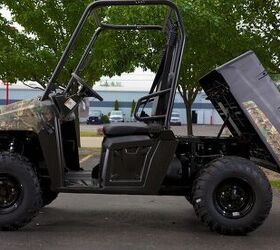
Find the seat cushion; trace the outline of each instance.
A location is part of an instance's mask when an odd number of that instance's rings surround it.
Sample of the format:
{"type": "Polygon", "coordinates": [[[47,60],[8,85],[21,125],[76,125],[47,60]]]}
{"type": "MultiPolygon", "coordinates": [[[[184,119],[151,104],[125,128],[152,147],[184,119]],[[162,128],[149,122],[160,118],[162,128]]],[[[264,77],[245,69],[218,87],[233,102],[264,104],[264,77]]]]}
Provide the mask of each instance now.
{"type": "Polygon", "coordinates": [[[106,125],[103,127],[103,131],[104,135],[109,136],[117,136],[136,135],[146,135],[151,134],[158,133],[161,131],[162,127],[159,125],[148,125],[144,123],[118,123],[116,124],[112,124],[106,125]]]}

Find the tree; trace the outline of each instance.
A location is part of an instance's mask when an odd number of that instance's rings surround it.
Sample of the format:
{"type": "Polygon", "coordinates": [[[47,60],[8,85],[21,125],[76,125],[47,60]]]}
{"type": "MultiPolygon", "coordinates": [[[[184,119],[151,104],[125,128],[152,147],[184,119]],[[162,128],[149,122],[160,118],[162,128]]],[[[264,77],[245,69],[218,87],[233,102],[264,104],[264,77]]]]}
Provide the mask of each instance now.
{"type": "MultiPolygon", "coordinates": [[[[198,79],[210,70],[240,54],[250,49],[255,50],[263,63],[271,72],[279,73],[279,0],[262,1],[240,0],[175,0],[182,12],[188,35],[187,44],[184,56],[178,89],[185,103],[188,122],[188,133],[192,135],[191,116],[192,105],[200,89],[198,79]]],[[[0,0],[0,4],[10,9],[13,15],[13,20],[8,22],[4,17],[0,16],[0,78],[13,82],[17,80],[34,80],[42,84],[46,83],[64,49],[69,38],[77,23],[78,19],[90,0],[83,1],[41,0],[24,0],[20,1],[8,0],[0,0]],[[12,21],[17,22],[23,27],[23,31],[14,28],[12,21]]],[[[90,86],[103,75],[111,76],[125,72],[132,72],[137,66],[146,69],[157,70],[163,46],[163,34],[147,32],[108,32],[103,34],[98,41],[94,54],[94,59],[84,74],[90,86]]],[[[161,23],[166,13],[165,8],[144,7],[140,12],[128,7],[118,8],[107,8],[102,14],[106,20],[115,23],[161,23]]],[[[72,55],[74,59],[79,58],[85,42],[91,34],[92,27],[87,27],[76,54],[72,55]]],[[[67,77],[73,70],[75,60],[69,62],[65,69],[65,73],[59,83],[64,85],[67,77]]]]}
{"type": "Polygon", "coordinates": [[[180,76],[178,89],[186,107],[186,113],[188,128],[188,134],[193,135],[192,125],[192,106],[198,93],[201,89],[197,81],[205,74],[216,66],[222,64],[245,51],[243,44],[247,44],[244,38],[240,36],[236,28],[236,20],[231,20],[230,9],[227,13],[223,11],[225,1],[189,1],[185,3],[180,2],[183,11],[184,21],[188,31],[188,38],[187,47],[185,52],[180,76]]]}
{"type": "Polygon", "coordinates": [[[226,0],[193,0],[191,1],[176,1],[183,12],[184,21],[188,31],[188,41],[186,51],[184,56],[178,89],[184,101],[186,108],[189,135],[193,134],[191,123],[191,107],[199,91],[201,90],[198,81],[207,72],[246,51],[252,49],[256,51],[264,65],[270,69],[279,67],[275,58],[276,53],[279,60],[279,48],[266,41],[270,40],[277,44],[278,36],[276,32],[279,28],[275,27],[275,33],[268,32],[270,39],[266,39],[262,36],[262,32],[256,32],[254,28],[248,29],[242,33],[242,24],[253,23],[258,26],[264,18],[260,18],[260,13],[273,13],[274,19],[265,18],[267,27],[274,20],[277,14],[279,19],[279,10],[276,5],[271,4],[271,0],[269,5],[264,1],[257,1],[241,0],[236,3],[236,1],[226,0]],[[258,9],[258,5],[262,5],[261,12],[256,12],[252,11],[246,14],[247,9],[242,11],[242,7],[249,5],[255,5],[255,10],[258,9]],[[272,50],[271,54],[267,54],[267,50],[272,50]]]}
{"type": "Polygon", "coordinates": [[[118,111],[119,109],[119,104],[118,100],[115,100],[114,105],[114,110],[118,111]]]}
{"type": "Polygon", "coordinates": [[[80,15],[86,6],[87,1],[79,2],[75,1],[67,2],[62,5],[60,1],[53,0],[47,1],[38,1],[28,0],[18,1],[0,0],[0,4],[11,11],[13,18],[10,22],[0,15],[0,28],[1,32],[0,41],[1,45],[0,52],[0,78],[6,79],[10,82],[14,82],[17,80],[25,81],[30,80],[36,81],[42,85],[47,82],[67,43],[71,34],[75,27],[77,22],[76,17],[80,15]],[[18,29],[13,26],[15,21],[22,27],[18,29]]]}
{"type": "Polygon", "coordinates": [[[256,1],[243,0],[238,0],[235,5],[237,18],[241,21],[238,28],[242,35],[249,36],[254,36],[255,42],[255,49],[258,55],[262,60],[265,64],[268,70],[273,74],[280,74],[280,60],[279,41],[280,19],[280,1],[276,0],[256,1]]]}
{"type": "MultiPolygon", "coordinates": [[[[77,24],[80,17],[91,0],[79,1],[73,1],[51,0],[46,1],[40,0],[24,0],[20,1],[6,0],[0,0],[0,7],[10,10],[12,16],[12,20],[8,20],[2,15],[0,15],[0,79],[5,79],[12,83],[18,80],[23,81],[35,81],[39,83],[43,86],[47,83],[67,44],[77,24]]],[[[144,66],[135,61],[145,54],[144,43],[140,44],[131,42],[128,48],[124,50],[124,44],[131,40],[131,33],[119,32],[105,32],[99,38],[94,51],[94,60],[86,70],[83,77],[88,81],[90,86],[103,75],[111,76],[118,75],[124,72],[132,72],[138,66],[144,66]],[[131,55],[130,57],[124,56],[122,50],[131,55]],[[138,45],[139,49],[135,50],[138,45]]],[[[65,85],[71,73],[74,69],[93,31],[96,27],[93,22],[89,22],[85,27],[76,46],[76,53],[72,54],[61,75],[57,82],[61,85],[65,85]]],[[[112,9],[108,9],[103,15],[117,10],[112,9]]],[[[150,58],[149,52],[145,57],[150,58]]],[[[119,16],[116,11],[116,17],[121,17],[119,16]]],[[[128,11],[127,16],[131,16],[128,11]]]]}
{"type": "Polygon", "coordinates": [[[136,107],[136,103],[134,99],[131,104],[131,112],[130,117],[132,117],[134,113],[136,107]]]}

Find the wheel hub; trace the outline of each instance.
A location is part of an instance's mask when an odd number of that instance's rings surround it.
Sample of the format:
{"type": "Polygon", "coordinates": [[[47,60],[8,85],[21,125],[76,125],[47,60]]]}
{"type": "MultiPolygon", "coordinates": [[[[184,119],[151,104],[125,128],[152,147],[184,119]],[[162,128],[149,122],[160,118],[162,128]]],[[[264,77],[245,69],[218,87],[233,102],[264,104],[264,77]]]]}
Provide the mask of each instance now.
{"type": "Polygon", "coordinates": [[[223,215],[224,217],[237,219],[243,217],[250,212],[254,204],[254,200],[255,200],[253,191],[249,184],[245,181],[241,179],[236,178],[232,178],[224,181],[217,187],[214,193],[214,202],[215,206],[219,213],[223,215]]]}
{"type": "Polygon", "coordinates": [[[14,210],[18,207],[18,205],[21,200],[22,188],[21,186],[16,179],[10,176],[0,176],[0,213],[6,213],[10,212],[14,210]]]}

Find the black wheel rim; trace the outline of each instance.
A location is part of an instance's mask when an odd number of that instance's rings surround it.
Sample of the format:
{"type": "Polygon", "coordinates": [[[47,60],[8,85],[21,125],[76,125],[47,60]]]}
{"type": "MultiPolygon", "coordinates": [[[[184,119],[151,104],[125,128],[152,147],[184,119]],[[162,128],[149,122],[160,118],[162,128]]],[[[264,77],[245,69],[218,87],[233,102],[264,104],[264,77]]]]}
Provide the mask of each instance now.
{"type": "Polygon", "coordinates": [[[22,187],[15,177],[8,175],[2,175],[4,174],[0,175],[0,214],[6,214],[11,212],[17,209],[20,204],[22,200],[23,194],[23,189],[22,187]]]}
{"type": "Polygon", "coordinates": [[[255,195],[251,187],[247,181],[237,178],[231,178],[224,181],[218,185],[214,192],[214,204],[218,212],[222,215],[227,218],[234,219],[238,219],[243,217],[247,215],[252,209],[254,205],[255,201],[255,195]]]}

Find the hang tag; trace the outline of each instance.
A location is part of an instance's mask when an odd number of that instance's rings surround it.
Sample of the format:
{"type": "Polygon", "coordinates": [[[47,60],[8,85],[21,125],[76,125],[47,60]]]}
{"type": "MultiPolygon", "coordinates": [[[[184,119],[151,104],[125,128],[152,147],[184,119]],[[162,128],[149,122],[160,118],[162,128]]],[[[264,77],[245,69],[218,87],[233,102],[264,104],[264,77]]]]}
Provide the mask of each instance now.
{"type": "Polygon", "coordinates": [[[72,110],[76,105],[77,104],[73,99],[69,98],[64,104],[69,110],[72,110]]]}

